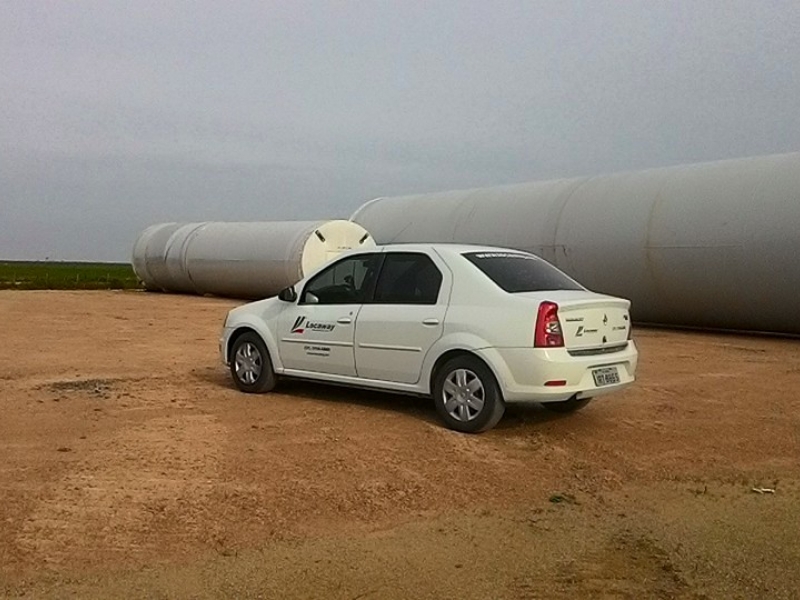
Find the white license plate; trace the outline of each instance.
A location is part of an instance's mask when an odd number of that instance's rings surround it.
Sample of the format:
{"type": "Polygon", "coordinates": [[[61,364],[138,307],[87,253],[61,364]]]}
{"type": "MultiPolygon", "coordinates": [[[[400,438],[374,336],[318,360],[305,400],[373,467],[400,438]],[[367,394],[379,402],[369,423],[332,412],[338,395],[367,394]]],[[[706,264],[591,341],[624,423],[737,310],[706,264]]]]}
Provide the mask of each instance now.
{"type": "Polygon", "coordinates": [[[592,374],[594,379],[595,385],[599,387],[616,384],[620,382],[620,379],[617,367],[605,367],[592,370],[592,374]]]}

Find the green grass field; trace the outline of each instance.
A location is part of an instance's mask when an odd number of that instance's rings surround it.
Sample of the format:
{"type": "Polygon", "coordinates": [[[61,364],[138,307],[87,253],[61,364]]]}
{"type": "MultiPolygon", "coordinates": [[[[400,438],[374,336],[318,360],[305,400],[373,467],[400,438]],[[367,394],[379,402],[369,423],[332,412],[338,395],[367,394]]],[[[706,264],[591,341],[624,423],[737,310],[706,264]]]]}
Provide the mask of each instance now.
{"type": "Polygon", "coordinates": [[[126,263],[53,262],[49,261],[0,261],[0,289],[39,290],[43,289],[62,290],[117,289],[137,289],[141,288],[131,266],[126,263]]]}

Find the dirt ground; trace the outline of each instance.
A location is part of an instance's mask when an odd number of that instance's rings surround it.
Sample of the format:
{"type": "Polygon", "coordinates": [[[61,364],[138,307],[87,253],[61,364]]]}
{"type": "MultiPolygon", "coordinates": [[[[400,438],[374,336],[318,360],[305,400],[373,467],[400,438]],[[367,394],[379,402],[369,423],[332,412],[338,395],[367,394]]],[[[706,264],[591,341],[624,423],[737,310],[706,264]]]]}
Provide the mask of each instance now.
{"type": "Polygon", "coordinates": [[[552,415],[535,404],[511,406],[496,430],[472,437],[443,429],[429,400],[289,382],[264,397],[237,393],[217,357],[217,337],[225,314],[235,301],[131,292],[6,292],[0,293],[0,596],[10,598],[457,598],[461,599],[658,598],[800,598],[800,341],[762,337],[638,329],[634,335],[641,354],[638,383],[627,391],[600,399],[573,416],[552,415]]]}

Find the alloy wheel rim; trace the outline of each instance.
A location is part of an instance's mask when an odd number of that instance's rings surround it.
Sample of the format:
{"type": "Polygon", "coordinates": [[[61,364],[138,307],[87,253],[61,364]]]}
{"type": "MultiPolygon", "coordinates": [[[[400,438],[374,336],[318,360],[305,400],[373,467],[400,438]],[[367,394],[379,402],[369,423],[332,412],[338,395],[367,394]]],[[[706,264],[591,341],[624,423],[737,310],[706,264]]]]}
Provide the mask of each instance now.
{"type": "Polygon", "coordinates": [[[260,352],[256,346],[250,342],[246,342],[237,349],[234,360],[236,376],[243,383],[247,385],[253,385],[258,379],[262,371],[263,365],[263,361],[260,352]]]}
{"type": "Polygon", "coordinates": [[[466,422],[473,420],[481,413],[485,404],[485,389],[481,380],[473,371],[461,368],[450,372],[444,380],[442,395],[445,411],[457,421],[466,422]]]}

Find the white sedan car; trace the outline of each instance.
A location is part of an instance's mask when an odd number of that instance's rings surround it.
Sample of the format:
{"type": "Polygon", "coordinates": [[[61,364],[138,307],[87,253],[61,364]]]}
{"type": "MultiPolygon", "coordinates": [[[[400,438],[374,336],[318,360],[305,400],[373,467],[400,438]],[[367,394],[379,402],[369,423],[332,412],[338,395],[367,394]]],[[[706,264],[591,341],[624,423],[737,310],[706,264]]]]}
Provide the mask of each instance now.
{"type": "Polygon", "coordinates": [[[433,397],[438,414],[448,427],[463,432],[480,432],[492,427],[502,418],[506,402],[536,401],[553,410],[568,412],[584,407],[591,398],[623,388],[633,383],[638,354],[631,336],[630,301],[591,292],[547,262],[529,253],[499,248],[443,244],[401,244],[347,252],[275,297],[244,305],[228,312],[220,342],[220,351],[237,387],[244,392],[267,392],[275,386],[277,375],[433,397]]]}

